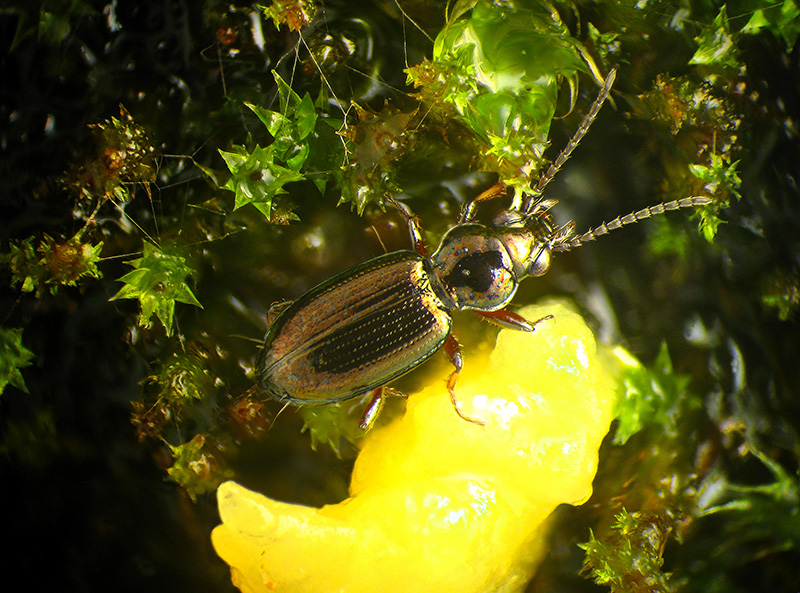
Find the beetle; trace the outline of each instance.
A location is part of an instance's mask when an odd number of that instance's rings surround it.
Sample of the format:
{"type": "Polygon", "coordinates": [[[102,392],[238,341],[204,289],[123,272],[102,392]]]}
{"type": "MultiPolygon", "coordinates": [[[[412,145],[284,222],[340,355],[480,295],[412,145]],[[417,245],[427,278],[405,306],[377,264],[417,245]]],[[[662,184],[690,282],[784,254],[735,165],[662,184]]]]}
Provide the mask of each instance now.
{"type": "Polygon", "coordinates": [[[451,331],[453,310],[470,310],[503,327],[532,332],[541,319],[532,322],[504,308],[511,302],[521,279],[547,273],[553,252],[571,250],[612,230],[667,211],[710,203],[710,198],[698,196],[663,203],[623,216],[576,237],[572,222],[557,228],[549,212],[556,200],[543,198],[543,189],[572,153],[593,122],[610,91],[616,72],[611,70],[599,94],[575,134],[536,185],[533,192],[517,205],[500,211],[489,226],[474,221],[478,204],[505,195],[506,187],[500,182],[482,193],[463,208],[458,222],[444,234],[437,249],[429,256],[423,244],[419,221],[404,204],[389,200],[405,217],[414,249],[391,252],[369,260],[328,279],[285,306],[267,330],[256,364],[257,382],[267,396],[293,405],[322,405],[372,393],[359,425],[364,431],[371,426],[383,405],[385,385],[416,368],[442,348],[455,368],[445,382],[457,415],[478,425],[483,423],[462,413],[454,390],[463,364],[459,346],[451,331]]]}

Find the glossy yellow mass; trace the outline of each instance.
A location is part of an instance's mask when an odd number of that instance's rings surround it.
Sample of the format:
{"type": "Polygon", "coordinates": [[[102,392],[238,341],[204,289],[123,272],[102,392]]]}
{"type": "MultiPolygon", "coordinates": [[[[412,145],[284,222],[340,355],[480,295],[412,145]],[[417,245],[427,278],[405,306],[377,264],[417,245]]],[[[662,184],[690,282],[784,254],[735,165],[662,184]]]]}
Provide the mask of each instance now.
{"type": "Polygon", "coordinates": [[[523,591],[545,549],[547,516],[561,503],[580,504],[589,499],[601,441],[609,429],[614,402],[613,379],[583,318],[561,303],[549,303],[519,311],[531,321],[552,314],[553,319],[539,322],[534,333],[502,331],[489,361],[467,357],[456,390],[464,414],[485,421],[484,428],[457,417],[442,381],[437,381],[422,392],[409,397],[405,416],[367,434],[352,476],[350,497],[338,504],[315,508],[277,502],[228,481],[217,492],[222,523],[211,535],[218,554],[231,565],[234,584],[244,592],[351,593],[509,593],[523,591]]]}

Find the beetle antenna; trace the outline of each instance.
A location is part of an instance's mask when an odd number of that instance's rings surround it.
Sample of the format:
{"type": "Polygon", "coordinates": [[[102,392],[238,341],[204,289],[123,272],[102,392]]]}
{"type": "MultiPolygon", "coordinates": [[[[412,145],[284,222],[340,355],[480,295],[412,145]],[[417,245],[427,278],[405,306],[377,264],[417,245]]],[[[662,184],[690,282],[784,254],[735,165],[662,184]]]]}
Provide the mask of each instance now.
{"type": "Polygon", "coordinates": [[[565,236],[556,238],[552,247],[552,251],[567,251],[578,247],[587,242],[592,241],[611,231],[669,211],[712,203],[712,199],[704,196],[693,196],[659,204],[616,218],[609,223],[605,223],[579,236],[571,238],[565,236]]]}
{"type": "Polygon", "coordinates": [[[539,180],[533,191],[532,196],[528,197],[525,203],[522,211],[527,212],[530,207],[534,196],[540,196],[546,186],[554,177],[559,170],[566,162],[587,132],[599,113],[600,109],[609,95],[616,76],[616,68],[613,68],[608,74],[598,95],[581,124],[570,140],[558,156],[551,164],[546,172],[539,180]]]}

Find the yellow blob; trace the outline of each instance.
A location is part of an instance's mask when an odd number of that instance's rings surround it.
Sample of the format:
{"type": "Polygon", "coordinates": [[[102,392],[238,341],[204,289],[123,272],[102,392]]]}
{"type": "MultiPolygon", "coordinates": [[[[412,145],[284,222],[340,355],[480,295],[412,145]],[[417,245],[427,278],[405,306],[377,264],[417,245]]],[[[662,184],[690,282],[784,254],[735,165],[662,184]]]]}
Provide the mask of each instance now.
{"type": "Polygon", "coordinates": [[[549,303],[520,311],[529,321],[553,315],[537,325],[534,333],[503,330],[488,361],[467,357],[455,391],[464,414],[485,422],[485,427],[458,418],[442,380],[409,397],[405,416],[368,434],[353,471],[349,498],[338,504],[315,508],[277,502],[228,481],[219,487],[218,500],[222,523],[211,536],[218,554],[232,567],[233,583],[244,592],[351,593],[509,593],[523,591],[544,551],[547,517],[560,503],[581,504],[589,498],[601,441],[609,428],[614,400],[612,375],[600,359],[595,339],[582,318],[562,303],[549,303]]]}

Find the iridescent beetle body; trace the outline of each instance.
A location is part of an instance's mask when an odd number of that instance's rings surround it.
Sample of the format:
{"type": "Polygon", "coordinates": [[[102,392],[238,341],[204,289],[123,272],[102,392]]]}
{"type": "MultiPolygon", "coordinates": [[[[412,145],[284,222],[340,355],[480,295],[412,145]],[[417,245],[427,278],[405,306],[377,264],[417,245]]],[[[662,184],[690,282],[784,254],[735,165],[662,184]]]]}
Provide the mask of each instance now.
{"type": "Polygon", "coordinates": [[[283,310],[267,331],[257,363],[257,379],[264,392],[272,398],[297,405],[317,405],[339,401],[373,392],[360,426],[367,429],[382,407],[384,386],[418,366],[443,347],[455,368],[446,383],[456,412],[466,420],[481,423],[460,413],[454,388],[462,365],[458,343],[450,332],[452,310],[471,310],[504,327],[531,332],[540,320],[531,322],[503,308],[511,302],[520,281],[529,276],[540,276],[548,270],[552,252],[569,250],[619,227],[669,210],[708,203],[708,197],[692,197],[661,204],[621,217],[574,238],[572,223],[556,228],[549,211],[556,201],[541,198],[542,190],[578,144],[596,116],[614,81],[613,70],[605,81],[604,87],[575,135],[537,184],[533,195],[517,206],[499,212],[490,226],[473,222],[478,203],[504,195],[507,189],[499,183],[465,206],[458,223],[445,233],[436,252],[426,255],[417,221],[405,205],[394,203],[406,219],[415,250],[396,251],[373,259],[345,271],[311,289],[283,310]]]}
{"type": "Polygon", "coordinates": [[[450,332],[451,320],[431,284],[430,267],[426,259],[414,251],[398,251],[375,258],[337,275],[307,292],[283,311],[268,330],[258,367],[262,388],[273,398],[298,404],[334,402],[356,396],[380,387],[411,370],[426,360],[441,347],[450,332]]]}

